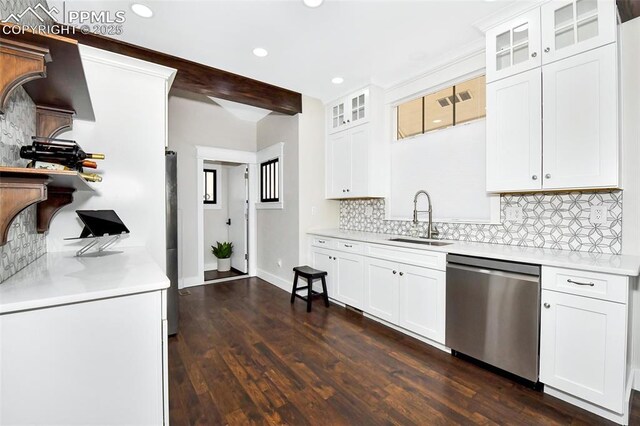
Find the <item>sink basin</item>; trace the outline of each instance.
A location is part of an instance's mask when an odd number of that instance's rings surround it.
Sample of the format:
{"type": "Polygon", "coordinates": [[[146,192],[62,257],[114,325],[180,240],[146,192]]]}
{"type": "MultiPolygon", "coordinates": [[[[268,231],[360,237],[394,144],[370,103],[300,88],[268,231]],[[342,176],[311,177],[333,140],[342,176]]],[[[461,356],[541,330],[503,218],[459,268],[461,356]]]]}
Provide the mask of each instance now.
{"type": "Polygon", "coordinates": [[[439,241],[421,240],[402,238],[392,238],[388,241],[401,242],[419,244],[423,245],[440,246],[445,246],[450,245],[453,243],[441,242],[439,241]]]}

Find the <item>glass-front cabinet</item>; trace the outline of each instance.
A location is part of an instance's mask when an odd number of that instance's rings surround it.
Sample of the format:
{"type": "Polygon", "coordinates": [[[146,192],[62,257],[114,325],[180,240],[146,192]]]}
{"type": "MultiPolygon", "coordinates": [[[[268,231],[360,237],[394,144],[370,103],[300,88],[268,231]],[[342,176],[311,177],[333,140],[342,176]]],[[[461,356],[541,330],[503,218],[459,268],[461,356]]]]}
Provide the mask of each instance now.
{"type": "Polygon", "coordinates": [[[330,104],[328,114],[329,120],[328,127],[329,133],[340,131],[369,121],[369,89],[364,89],[357,92],[353,93],[330,104]]]}
{"type": "Polygon", "coordinates": [[[540,44],[540,9],[535,9],[508,22],[489,30],[486,35],[486,72],[487,82],[493,81],[526,71],[541,65],[540,44]]]}
{"type": "Polygon", "coordinates": [[[616,41],[616,14],[614,1],[592,0],[563,0],[546,3],[541,8],[542,36],[542,58],[543,64],[562,59],[616,41]]]}

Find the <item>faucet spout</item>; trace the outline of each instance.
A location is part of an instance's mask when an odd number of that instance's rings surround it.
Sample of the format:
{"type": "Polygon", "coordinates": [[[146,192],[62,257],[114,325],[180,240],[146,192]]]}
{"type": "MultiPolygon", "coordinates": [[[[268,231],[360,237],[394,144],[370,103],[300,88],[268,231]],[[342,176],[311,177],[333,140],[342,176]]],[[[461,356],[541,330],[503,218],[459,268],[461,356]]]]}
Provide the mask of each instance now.
{"type": "Polygon", "coordinates": [[[438,234],[437,230],[434,231],[432,221],[432,204],[430,196],[428,192],[424,190],[418,190],[415,195],[413,201],[414,205],[413,214],[413,222],[415,226],[419,223],[418,218],[418,213],[423,212],[428,212],[428,219],[427,238],[430,239],[434,236],[438,234]],[[428,210],[424,211],[418,211],[417,207],[417,203],[420,195],[424,195],[427,197],[428,205],[428,210]]]}

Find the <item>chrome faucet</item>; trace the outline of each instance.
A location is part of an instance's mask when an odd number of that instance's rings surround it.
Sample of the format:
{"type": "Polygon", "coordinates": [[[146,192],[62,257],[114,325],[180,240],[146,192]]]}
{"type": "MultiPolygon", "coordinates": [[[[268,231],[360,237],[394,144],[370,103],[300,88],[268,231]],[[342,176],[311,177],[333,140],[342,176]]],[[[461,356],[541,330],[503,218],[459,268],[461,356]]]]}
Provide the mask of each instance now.
{"type": "Polygon", "coordinates": [[[424,212],[428,212],[428,218],[427,239],[436,238],[439,234],[438,230],[433,226],[432,219],[432,206],[431,199],[429,193],[424,190],[420,190],[415,193],[414,199],[413,222],[415,226],[419,223],[418,218],[418,213],[424,212]],[[417,211],[417,205],[418,199],[421,194],[426,195],[428,202],[428,211],[417,211]]]}

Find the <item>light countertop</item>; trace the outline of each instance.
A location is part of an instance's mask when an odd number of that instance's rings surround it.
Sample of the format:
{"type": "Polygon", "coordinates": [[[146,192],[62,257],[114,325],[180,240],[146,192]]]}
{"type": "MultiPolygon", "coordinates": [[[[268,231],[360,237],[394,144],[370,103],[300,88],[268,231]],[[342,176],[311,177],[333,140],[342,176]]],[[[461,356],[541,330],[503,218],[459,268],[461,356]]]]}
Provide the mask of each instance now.
{"type": "Polygon", "coordinates": [[[159,290],[169,287],[169,280],[144,248],[116,248],[101,256],[76,257],[75,252],[55,252],[47,253],[0,284],[0,314],[47,307],[159,290]]]}
{"type": "Polygon", "coordinates": [[[584,270],[621,275],[636,276],[640,273],[640,256],[606,254],[526,247],[508,245],[442,240],[453,244],[442,246],[431,246],[409,243],[388,241],[392,238],[412,238],[406,236],[350,231],[344,231],[333,229],[309,230],[307,234],[332,238],[424,250],[497,259],[526,263],[584,270]]]}

